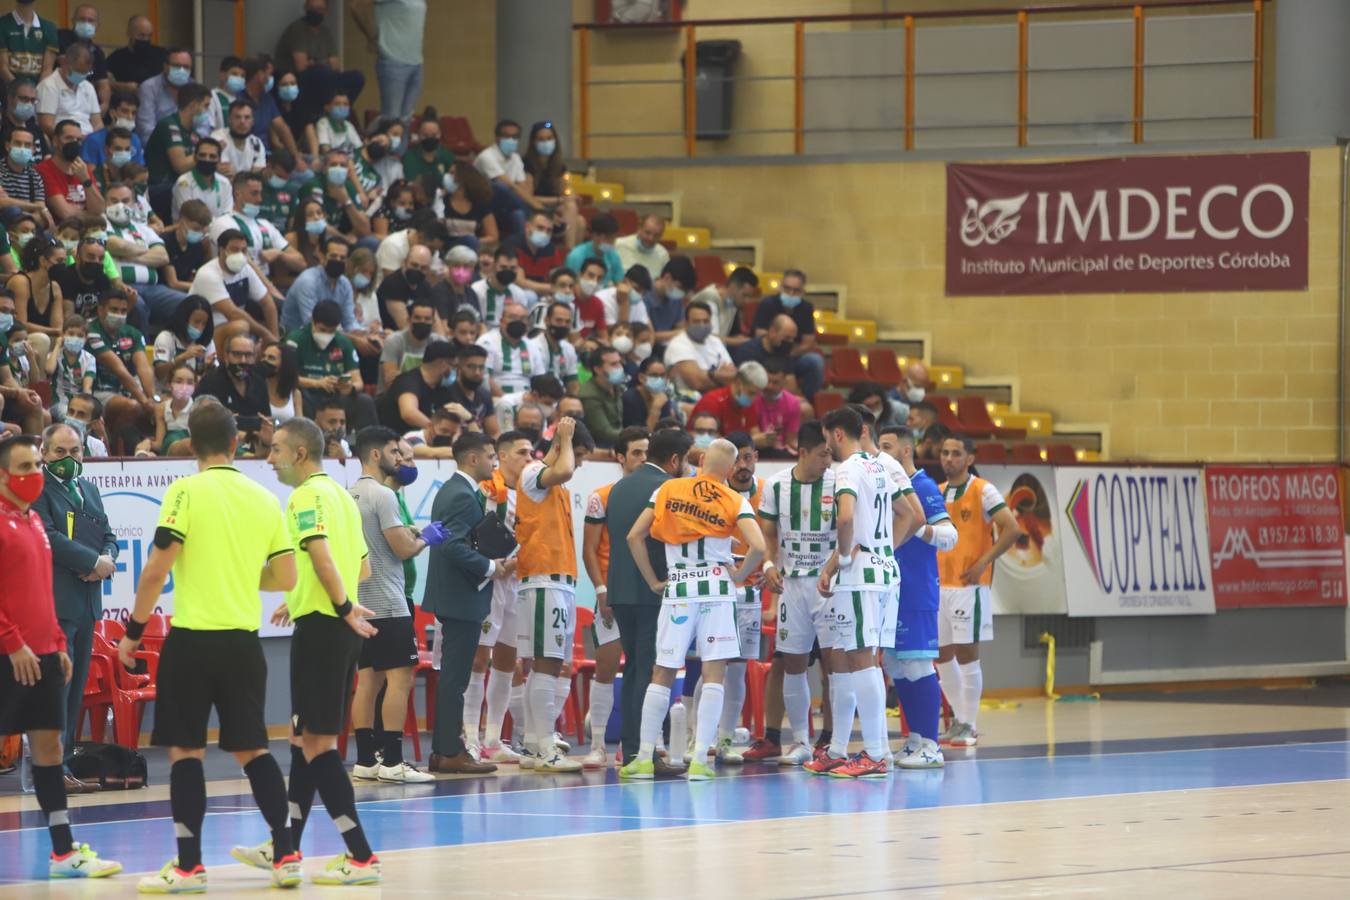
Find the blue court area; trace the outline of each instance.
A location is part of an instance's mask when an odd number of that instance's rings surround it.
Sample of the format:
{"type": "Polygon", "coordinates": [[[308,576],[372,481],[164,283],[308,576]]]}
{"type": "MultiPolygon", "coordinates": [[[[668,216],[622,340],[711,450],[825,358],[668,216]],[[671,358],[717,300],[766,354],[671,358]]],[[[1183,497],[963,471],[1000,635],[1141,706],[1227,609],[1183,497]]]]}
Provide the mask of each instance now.
{"type": "MultiPolygon", "coordinates": [[[[748,765],[710,783],[691,785],[679,780],[620,784],[614,771],[566,777],[513,774],[494,778],[445,780],[425,786],[358,787],[359,811],[372,845],[379,851],[504,842],[522,839],[902,810],[1350,779],[1350,733],[1340,727],[1301,732],[1202,735],[1177,738],[1002,747],[979,751],[978,758],[950,754],[945,771],[898,772],[886,781],[846,782],[767,765],[748,765]]],[[[127,802],[73,809],[77,840],[89,842],[101,855],[122,861],[127,872],[156,870],[174,851],[168,801],[137,802],[131,793],[127,802]]],[[[263,841],[267,830],[249,795],[211,797],[203,841],[206,866],[231,864],[230,846],[263,841]]],[[[48,838],[39,813],[0,814],[0,884],[45,878],[48,838]]],[[[304,837],[303,852],[312,857],[339,853],[342,842],[318,805],[304,837]]]]}

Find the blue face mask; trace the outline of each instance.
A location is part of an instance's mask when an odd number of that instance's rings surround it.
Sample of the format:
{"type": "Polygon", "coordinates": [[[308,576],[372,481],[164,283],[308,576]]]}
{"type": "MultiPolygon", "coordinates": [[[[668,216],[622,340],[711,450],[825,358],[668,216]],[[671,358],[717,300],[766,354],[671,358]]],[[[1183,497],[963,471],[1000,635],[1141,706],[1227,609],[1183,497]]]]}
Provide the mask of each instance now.
{"type": "Polygon", "coordinates": [[[457,370],[451,369],[441,381],[441,387],[449,387],[456,383],[457,379],[457,370]]]}
{"type": "Polygon", "coordinates": [[[266,92],[270,92],[273,90],[275,83],[275,76],[269,75],[264,88],[266,92]]]}
{"type": "Polygon", "coordinates": [[[121,167],[126,165],[132,161],[132,152],[129,150],[119,150],[111,152],[110,158],[113,165],[117,167],[121,167]]]}
{"type": "Polygon", "coordinates": [[[668,388],[667,380],[663,377],[659,376],[650,376],[644,379],[645,386],[650,393],[657,394],[666,393],[668,388]]]}
{"type": "Polygon", "coordinates": [[[746,408],[752,405],[754,398],[733,391],[732,394],[738,407],[746,408]]]}
{"type": "Polygon", "coordinates": [[[68,81],[73,85],[78,86],[87,80],[90,74],[86,73],[76,72],[72,70],[66,76],[68,81]]]}
{"type": "Polygon", "coordinates": [[[799,296],[792,296],[784,294],[780,294],[779,299],[782,305],[786,309],[794,309],[802,302],[802,298],[799,296]]]}
{"type": "Polygon", "coordinates": [[[360,290],[366,289],[371,284],[371,278],[363,273],[357,273],[352,276],[351,280],[355,289],[360,290]]]}
{"type": "Polygon", "coordinates": [[[200,339],[204,333],[204,329],[188,325],[186,328],[186,332],[189,339],[195,341],[200,339]]]}
{"type": "Polygon", "coordinates": [[[342,185],[346,183],[347,179],[347,168],[344,166],[329,166],[326,171],[327,182],[331,185],[342,185]]]}
{"type": "Polygon", "coordinates": [[[666,293],[667,299],[673,301],[682,301],[686,295],[686,293],[682,288],[676,287],[671,287],[666,293]]]}
{"type": "Polygon", "coordinates": [[[536,149],[539,154],[546,157],[551,156],[557,148],[557,144],[556,140],[542,140],[536,142],[536,149]]]}
{"type": "Polygon", "coordinates": [[[498,147],[502,154],[508,157],[518,152],[519,147],[519,139],[512,137],[510,138],[504,137],[498,139],[498,147]]]}
{"type": "Polygon", "coordinates": [[[180,66],[171,66],[166,77],[167,81],[172,85],[176,87],[181,87],[187,84],[191,81],[191,73],[189,68],[180,66]]]}
{"type": "Polygon", "coordinates": [[[306,232],[312,235],[322,234],[326,230],[327,224],[325,219],[318,219],[306,221],[305,226],[306,232]]]}
{"type": "Polygon", "coordinates": [[[66,415],[63,420],[65,424],[73,429],[83,438],[87,427],[86,423],[72,416],[66,415]]]}
{"type": "Polygon", "coordinates": [[[10,149],[9,154],[10,160],[19,166],[25,167],[32,161],[32,148],[24,147],[15,147],[10,149]]]}
{"type": "Polygon", "coordinates": [[[281,100],[287,102],[293,102],[298,98],[299,90],[298,85],[289,84],[281,86],[278,90],[278,95],[281,100]]]}
{"type": "Polygon", "coordinates": [[[627,379],[627,374],[623,368],[608,369],[606,376],[609,383],[616,386],[626,383],[627,379]]]}
{"type": "Polygon", "coordinates": [[[226,78],[226,88],[228,92],[237,94],[243,91],[246,83],[243,76],[231,75],[226,78]]]}
{"type": "Polygon", "coordinates": [[[201,243],[205,235],[204,231],[188,230],[185,235],[188,243],[191,244],[197,244],[201,243]]]}
{"type": "Polygon", "coordinates": [[[395,479],[400,486],[405,487],[411,485],[417,480],[419,472],[416,466],[412,465],[400,465],[395,474],[395,479]]]}
{"type": "Polygon", "coordinates": [[[714,435],[703,433],[694,434],[693,444],[695,448],[706,449],[711,446],[715,439],[714,435]]]}
{"type": "Polygon", "coordinates": [[[82,352],[85,346],[85,339],[80,337],[66,337],[62,340],[65,351],[73,355],[77,355],[82,352]]]}
{"type": "Polygon", "coordinates": [[[536,231],[529,232],[529,240],[532,246],[542,249],[548,245],[551,240],[552,236],[550,232],[536,231]]]}
{"type": "Polygon", "coordinates": [[[268,176],[268,184],[275,190],[279,190],[284,188],[289,184],[289,180],[280,176],[274,174],[268,176]]]}
{"type": "Polygon", "coordinates": [[[75,23],[73,29],[76,36],[82,40],[90,40],[95,36],[97,28],[96,24],[82,20],[75,23]]]}
{"type": "Polygon", "coordinates": [[[452,173],[447,172],[443,175],[442,182],[442,186],[447,193],[453,194],[458,188],[457,182],[452,173]]]}
{"type": "Polygon", "coordinates": [[[18,120],[26,122],[34,116],[36,111],[36,107],[34,103],[28,102],[19,102],[14,105],[13,110],[14,117],[18,120]]]}
{"type": "Polygon", "coordinates": [[[209,127],[211,123],[210,112],[203,111],[193,116],[193,125],[198,130],[209,127]]]}
{"type": "Polygon", "coordinates": [[[260,205],[253,203],[243,203],[241,211],[244,216],[250,218],[256,218],[260,212],[260,205]]]}
{"type": "Polygon", "coordinates": [[[330,117],[335,120],[340,121],[344,121],[350,116],[350,107],[346,106],[333,106],[330,110],[330,117]]]}

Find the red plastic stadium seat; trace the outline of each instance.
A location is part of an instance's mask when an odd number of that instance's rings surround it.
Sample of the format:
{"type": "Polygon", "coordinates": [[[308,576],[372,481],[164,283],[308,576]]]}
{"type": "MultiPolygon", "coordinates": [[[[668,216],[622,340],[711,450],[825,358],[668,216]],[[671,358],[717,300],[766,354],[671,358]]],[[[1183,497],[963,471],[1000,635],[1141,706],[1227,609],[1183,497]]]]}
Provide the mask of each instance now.
{"type": "Polygon", "coordinates": [[[1012,462],[1021,465],[1031,465],[1040,464],[1044,462],[1041,456],[1041,448],[1036,444],[1019,443],[1013,445],[1011,455],[1012,462]]]}
{"type": "Polygon", "coordinates": [[[696,284],[700,289],[709,285],[720,285],[725,283],[726,277],[723,261],[720,256],[704,254],[693,256],[692,260],[696,274],[696,284]]]}
{"type": "Polygon", "coordinates": [[[821,390],[815,394],[813,401],[816,419],[822,418],[830,412],[840,408],[844,405],[844,395],[835,391],[821,390]]]}
{"type": "MultiPolygon", "coordinates": [[[[615,218],[618,224],[618,234],[624,236],[635,233],[639,229],[640,219],[637,213],[629,208],[615,207],[609,211],[615,218]]],[[[661,273],[650,273],[654,279],[661,273]]]]}
{"type": "Polygon", "coordinates": [[[984,442],[976,445],[976,456],[979,463],[996,464],[1009,462],[1009,453],[1006,445],[998,442],[984,442]]]}
{"type": "Polygon", "coordinates": [[[851,387],[861,382],[869,380],[868,374],[863,365],[859,351],[851,347],[842,347],[833,349],[827,359],[825,381],[827,385],[838,387],[851,387]]]}
{"type": "Polygon", "coordinates": [[[931,395],[926,399],[936,407],[940,422],[955,434],[964,435],[968,433],[966,428],[953,411],[951,407],[951,399],[941,395],[931,395]]]}
{"type": "Polygon", "coordinates": [[[990,434],[999,439],[1021,439],[1025,437],[1025,429],[1005,428],[997,426],[989,414],[986,401],[981,397],[961,397],[957,399],[958,417],[971,435],[982,436],[990,434]]]}
{"type": "Polygon", "coordinates": [[[893,387],[899,384],[903,377],[896,354],[889,348],[874,347],[868,351],[868,360],[867,367],[870,379],[888,387],[893,387]]]}
{"type": "Polygon", "coordinates": [[[844,346],[848,344],[848,339],[846,335],[835,334],[817,331],[817,343],[822,346],[835,347],[844,346]]]}
{"type": "MultiPolygon", "coordinates": [[[[427,731],[434,731],[435,713],[437,697],[438,672],[432,667],[431,638],[429,632],[437,624],[434,616],[417,607],[414,615],[415,637],[418,649],[418,662],[414,669],[415,680],[418,676],[425,680],[426,719],[427,731]]],[[[409,697],[416,696],[414,690],[409,697]]]]}
{"type": "Polygon", "coordinates": [[[475,137],[468,119],[464,117],[441,116],[442,137],[445,144],[453,153],[476,153],[482,150],[484,146],[475,137]]]}
{"type": "Polygon", "coordinates": [[[1052,444],[1045,447],[1047,456],[1046,461],[1051,464],[1059,465],[1064,464],[1071,464],[1077,462],[1077,452],[1073,446],[1066,444],[1052,444]]]}

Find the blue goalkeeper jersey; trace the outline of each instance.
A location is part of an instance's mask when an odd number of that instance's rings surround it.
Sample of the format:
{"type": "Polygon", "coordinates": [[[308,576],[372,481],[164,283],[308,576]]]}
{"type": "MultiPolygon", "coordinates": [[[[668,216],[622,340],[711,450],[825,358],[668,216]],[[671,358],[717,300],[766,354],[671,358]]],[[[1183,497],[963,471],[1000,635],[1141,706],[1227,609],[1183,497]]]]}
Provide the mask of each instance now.
{"type": "MultiPolygon", "coordinates": [[[[937,610],[939,606],[938,548],[922,541],[917,535],[904,542],[895,552],[901,575],[900,590],[900,608],[912,610],[937,610]]],[[[913,488],[919,500],[928,524],[933,525],[950,518],[941,491],[930,476],[919,469],[911,479],[913,488]]]]}

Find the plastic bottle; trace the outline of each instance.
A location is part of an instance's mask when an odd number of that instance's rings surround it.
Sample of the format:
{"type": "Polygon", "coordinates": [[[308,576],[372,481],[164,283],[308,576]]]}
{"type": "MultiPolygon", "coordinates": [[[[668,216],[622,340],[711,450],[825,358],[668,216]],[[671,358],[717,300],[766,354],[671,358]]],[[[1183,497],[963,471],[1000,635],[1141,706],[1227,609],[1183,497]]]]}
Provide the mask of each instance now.
{"type": "Polygon", "coordinates": [[[19,766],[21,788],[24,793],[35,793],[33,773],[33,765],[31,760],[28,736],[24,734],[22,741],[22,748],[19,766]]]}
{"type": "Polygon", "coordinates": [[[682,703],[675,703],[670,710],[670,738],[669,745],[673,762],[683,763],[687,744],[687,716],[686,711],[682,703]]]}

